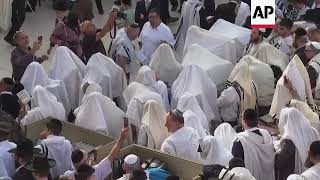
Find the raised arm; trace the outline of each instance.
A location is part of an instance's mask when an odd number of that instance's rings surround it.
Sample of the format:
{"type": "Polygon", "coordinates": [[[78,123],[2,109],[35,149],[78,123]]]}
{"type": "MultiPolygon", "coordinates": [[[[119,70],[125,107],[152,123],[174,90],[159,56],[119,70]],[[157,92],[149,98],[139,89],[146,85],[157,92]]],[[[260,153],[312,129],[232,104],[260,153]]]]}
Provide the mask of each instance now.
{"type": "Polygon", "coordinates": [[[96,34],[96,40],[99,40],[106,35],[106,33],[110,32],[111,30],[114,26],[114,24],[117,18],[117,12],[112,12],[106,23],[102,29],[101,31],[96,34]]]}
{"type": "Polygon", "coordinates": [[[108,158],[110,162],[112,162],[117,158],[121,148],[128,136],[129,130],[129,128],[124,128],[126,129],[123,129],[117,142],[107,157],[107,160],[108,158]]]}

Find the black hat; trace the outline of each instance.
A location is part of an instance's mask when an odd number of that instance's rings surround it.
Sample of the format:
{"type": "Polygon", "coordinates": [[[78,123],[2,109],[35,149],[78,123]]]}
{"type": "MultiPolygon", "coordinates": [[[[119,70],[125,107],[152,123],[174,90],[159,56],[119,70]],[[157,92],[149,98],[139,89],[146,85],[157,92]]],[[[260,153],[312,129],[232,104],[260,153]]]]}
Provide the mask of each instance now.
{"type": "Polygon", "coordinates": [[[32,160],[27,163],[24,167],[26,169],[30,171],[35,172],[48,171],[48,170],[56,165],[56,161],[52,159],[48,159],[45,155],[41,155],[37,154],[38,155],[34,155],[32,160]]]}
{"type": "Polygon", "coordinates": [[[40,152],[40,149],[34,148],[32,141],[28,139],[25,139],[17,143],[17,147],[8,151],[10,153],[17,153],[22,154],[28,156],[30,156],[31,158],[32,155],[40,152]]]}
{"type": "Polygon", "coordinates": [[[71,4],[70,0],[55,0],[53,6],[54,10],[59,11],[66,11],[70,9],[71,4]]]}

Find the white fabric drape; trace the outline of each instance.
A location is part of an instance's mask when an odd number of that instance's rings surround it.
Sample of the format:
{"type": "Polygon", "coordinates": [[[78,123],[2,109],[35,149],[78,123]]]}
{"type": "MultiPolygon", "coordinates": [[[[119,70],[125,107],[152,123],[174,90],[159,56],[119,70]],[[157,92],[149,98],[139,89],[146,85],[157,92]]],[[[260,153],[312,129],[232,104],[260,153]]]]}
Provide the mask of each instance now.
{"type": "Polygon", "coordinates": [[[171,86],[178,76],[182,69],[182,66],[177,62],[173,51],[171,47],[166,43],[162,43],[153,54],[149,65],[151,69],[155,72],[157,79],[161,80],[171,86]]]}
{"type": "Polygon", "coordinates": [[[286,76],[292,83],[293,88],[294,88],[298,95],[300,100],[303,101],[307,102],[309,104],[314,105],[314,101],[312,95],[310,82],[308,74],[303,64],[298,56],[294,56],[294,57],[290,62],[288,66],[283,73],[282,77],[278,80],[277,84],[270,110],[269,114],[272,116],[277,115],[278,118],[279,113],[283,106],[285,106],[291,99],[292,101],[292,96],[288,89],[284,86],[284,76],[286,76]]]}
{"type": "Polygon", "coordinates": [[[304,164],[307,158],[308,149],[313,141],[319,140],[319,135],[317,131],[313,128],[312,127],[308,119],[298,110],[294,108],[285,108],[281,110],[280,115],[279,122],[278,127],[279,125],[279,131],[282,136],[281,139],[290,139],[294,144],[296,149],[295,164],[295,169],[294,173],[296,174],[300,174],[306,170],[304,166],[304,164]]]}
{"type": "Polygon", "coordinates": [[[273,96],[275,89],[275,80],[272,69],[271,68],[268,64],[266,64],[251,56],[245,56],[239,61],[245,61],[249,66],[250,73],[253,80],[256,86],[257,93],[258,99],[258,105],[261,106],[270,106],[272,102],[273,96]]]}
{"type": "Polygon", "coordinates": [[[183,56],[184,46],[185,41],[187,34],[188,28],[193,25],[200,27],[200,17],[199,12],[203,6],[203,3],[199,0],[187,0],[182,6],[180,22],[178,32],[177,30],[176,43],[175,48],[178,55],[181,57],[183,56]]]}
{"type": "Polygon", "coordinates": [[[153,100],[151,100],[146,102],[144,108],[141,123],[141,127],[139,132],[138,143],[136,143],[147,147],[153,149],[160,150],[162,144],[165,139],[167,138],[168,134],[167,130],[165,126],[165,118],[166,114],[165,111],[161,105],[157,102],[153,100]],[[148,129],[145,132],[144,129],[148,129]]]}
{"type": "Polygon", "coordinates": [[[220,115],[218,111],[217,100],[217,90],[215,84],[211,80],[207,74],[198,66],[194,65],[189,65],[191,66],[186,66],[180,74],[177,79],[173,84],[171,90],[172,97],[171,104],[171,110],[177,107],[179,100],[184,93],[188,92],[195,96],[202,110],[205,114],[208,120],[208,121],[215,120],[220,120],[220,115]]]}
{"type": "Polygon", "coordinates": [[[64,121],[66,120],[66,113],[64,108],[62,104],[58,102],[56,97],[44,88],[40,86],[36,86],[34,89],[32,98],[31,103],[31,110],[27,112],[27,114],[21,121],[21,125],[25,126],[26,125],[48,118],[52,118],[64,121]]]}
{"type": "Polygon", "coordinates": [[[243,147],[244,152],[244,156],[245,166],[257,180],[275,180],[274,165],[274,161],[275,155],[273,141],[271,136],[268,131],[263,129],[259,129],[261,136],[249,131],[242,132],[237,135],[243,147]]]}
{"type": "Polygon", "coordinates": [[[256,54],[255,53],[255,58],[256,58],[263,62],[267,64],[272,65],[279,67],[282,71],[284,71],[289,63],[289,56],[283,53],[273,46],[267,43],[261,46],[260,46],[256,54]]]}
{"type": "Polygon", "coordinates": [[[116,104],[109,98],[105,96],[98,92],[93,92],[88,94],[84,100],[79,108],[76,118],[75,124],[81,127],[92,130],[102,132],[112,137],[117,138],[120,136],[121,129],[124,127],[124,112],[116,106],[116,104]]]}
{"type": "Polygon", "coordinates": [[[209,165],[218,164],[223,166],[227,166],[229,163],[229,162],[233,157],[231,153],[231,151],[226,149],[223,143],[223,139],[221,137],[209,136],[211,135],[207,136],[206,136],[199,139],[199,145],[201,149],[200,155],[202,160],[202,164],[205,165],[209,165]]]}
{"type": "Polygon", "coordinates": [[[255,89],[255,88],[252,77],[250,72],[248,63],[244,61],[239,61],[236,66],[235,66],[228,79],[228,82],[232,83],[236,83],[241,87],[243,91],[243,95],[240,95],[241,103],[240,109],[240,113],[242,113],[245,109],[252,108],[250,109],[255,109],[256,104],[257,96],[255,89]]]}
{"type": "Polygon", "coordinates": [[[215,84],[217,86],[218,92],[221,92],[224,88],[228,78],[233,68],[233,64],[228,61],[221,58],[213,54],[208,50],[207,49],[202,47],[197,44],[192,44],[190,48],[188,49],[187,53],[184,57],[182,64],[184,66],[192,65],[193,64],[197,65],[203,69],[208,74],[211,79],[215,84]]]}
{"type": "Polygon", "coordinates": [[[294,99],[290,101],[290,107],[293,107],[297,109],[308,119],[311,124],[312,127],[315,128],[319,133],[320,131],[320,126],[319,115],[311,109],[309,105],[305,102],[294,99]]]}
{"type": "Polygon", "coordinates": [[[63,104],[66,111],[69,112],[71,109],[67,92],[64,82],[60,80],[54,80],[49,78],[42,65],[36,62],[32,62],[34,63],[29,64],[24,73],[22,77],[20,82],[24,85],[25,90],[29,93],[30,96],[32,96],[34,88],[38,85],[42,86],[43,87],[54,95],[55,95],[58,101],[63,104]]]}
{"type": "Polygon", "coordinates": [[[251,15],[251,12],[250,7],[247,3],[243,2],[241,2],[239,7],[235,21],[235,24],[239,26],[243,26],[245,24],[247,17],[251,15]]]}
{"type": "MultiPolygon", "coordinates": [[[[91,57],[87,65],[87,72],[86,70],[87,75],[85,76],[84,81],[88,75],[89,76],[88,74],[93,73],[91,74],[95,73],[101,76],[107,76],[107,74],[109,79],[110,77],[111,84],[105,83],[102,82],[107,80],[106,79],[100,80],[103,78],[101,77],[96,77],[99,82],[95,82],[98,83],[103,89],[103,95],[105,95],[109,97],[118,97],[122,95],[122,93],[127,86],[127,81],[126,76],[122,68],[115,63],[112,59],[100,53],[97,53],[92,56],[91,57]],[[106,95],[107,91],[111,91],[111,92],[110,96],[106,95]],[[106,85],[108,85],[111,87],[106,87],[106,85]],[[92,72],[89,71],[94,71],[92,72]]],[[[93,74],[93,78],[95,77],[93,74]]]]}
{"type": "Polygon", "coordinates": [[[320,163],[318,163],[301,174],[301,175],[304,179],[305,180],[316,180],[320,179],[320,163]]]}
{"type": "Polygon", "coordinates": [[[175,132],[171,134],[168,138],[166,138],[161,147],[161,151],[167,154],[175,156],[197,162],[201,162],[200,154],[198,153],[197,152],[199,144],[199,137],[197,133],[193,128],[187,127],[182,127],[175,132]]]}
{"type": "Polygon", "coordinates": [[[160,81],[156,81],[156,77],[154,72],[147,66],[142,66],[139,70],[136,77],[136,82],[140,83],[142,84],[161,95],[165,108],[166,111],[168,112],[170,109],[169,101],[168,96],[168,91],[167,87],[164,82],[160,81]]]}
{"type": "Polygon", "coordinates": [[[143,113],[143,108],[145,103],[149,100],[154,100],[158,102],[165,109],[163,101],[160,95],[157,93],[151,90],[147,87],[142,84],[135,82],[131,82],[127,88],[123,93],[123,97],[127,106],[127,110],[126,115],[128,118],[130,123],[134,125],[139,128],[141,124],[141,120],[143,113]]]}
{"type": "Polygon", "coordinates": [[[214,134],[215,137],[219,137],[223,139],[223,144],[226,149],[230,151],[231,151],[233,144],[233,143],[236,138],[237,133],[235,131],[230,124],[226,123],[222,123],[215,129],[214,134]]]}
{"type": "Polygon", "coordinates": [[[13,0],[1,0],[0,3],[0,29],[2,29],[4,31],[8,31],[11,26],[12,9],[12,4],[13,0]]]}
{"type": "MultiPolygon", "coordinates": [[[[209,31],[218,35],[223,37],[227,36],[227,38],[232,39],[235,41],[236,47],[236,58],[239,59],[241,58],[246,45],[249,43],[250,38],[251,30],[248,29],[229,22],[222,19],[218,19],[213,25],[210,29],[209,31]]],[[[242,1],[241,5],[243,3],[242,1]]]]}
{"type": "Polygon", "coordinates": [[[184,51],[184,55],[186,54],[191,45],[195,43],[207,49],[212,53],[234,64],[236,64],[237,58],[237,46],[235,41],[231,38],[230,38],[225,35],[219,34],[214,32],[210,32],[199,27],[195,26],[191,26],[188,30],[185,42],[184,51]]]}
{"type": "Polygon", "coordinates": [[[109,72],[108,73],[107,65],[105,64],[107,60],[103,59],[100,58],[98,54],[94,54],[90,59],[86,67],[86,73],[83,79],[82,84],[82,85],[87,82],[94,82],[98,84],[102,89],[102,95],[104,95],[110,98],[114,97],[112,95],[113,92],[112,89],[112,78],[109,72]]]}
{"type": "Polygon", "coordinates": [[[199,137],[203,137],[208,135],[210,134],[209,131],[204,128],[201,123],[199,119],[196,114],[192,111],[190,110],[188,110],[183,113],[184,121],[184,126],[186,127],[190,127],[196,130],[199,136],[199,137]]]}
{"type": "Polygon", "coordinates": [[[49,74],[49,78],[60,80],[62,80],[65,84],[71,108],[75,108],[79,106],[81,96],[82,96],[80,88],[83,78],[85,74],[85,66],[75,53],[74,54],[71,50],[66,47],[62,46],[56,48],[55,54],[53,56],[51,67],[48,74],[49,74]]]}
{"type": "Polygon", "coordinates": [[[209,127],[209,123],[206,116],[199,105],[195,96],[194,97],[191,93],[185,92],[187,93],[183,94],[179,100],[177,107],[177,109],[178,109],[184,113],[185,112],[189,110],[190,110],[195,114],[197,118],[193,120],[199,120],[200,123],[204,129],[209,132],[210,131],[209,127]]]}

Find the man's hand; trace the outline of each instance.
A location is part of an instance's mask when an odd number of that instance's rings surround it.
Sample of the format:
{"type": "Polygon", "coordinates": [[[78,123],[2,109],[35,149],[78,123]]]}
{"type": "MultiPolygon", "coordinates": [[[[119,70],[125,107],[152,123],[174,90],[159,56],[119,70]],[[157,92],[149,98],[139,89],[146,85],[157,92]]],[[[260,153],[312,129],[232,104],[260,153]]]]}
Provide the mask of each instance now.
{"type": "Polygon", "coordinates": [[[39,41],[35,41],[33,44],[33,46],[31,50],[30,51],[31,54],[33,55],[41,48],[42,44],[43,43],[39,41]]]}
{"type": "Polygon", "coordinates": [[[288,76],[284,76],[284,86],[288,88],[290,92],[291,91],[293,90],[293,86],[291,80],[286,77],[288,76]]]}
{"type": "Polygon", "coordinates": [[[122,143],[127,139],[129,131],[129,128],[124,128],[124,130],[123,128],[119,138],[119,142],[122,143]]]}
{"type": "Polygon", "coordinates": [[[46,139],[48,135],[48,132],[45,130],[41,132],[40,135],[40,139],[46,139]]]}

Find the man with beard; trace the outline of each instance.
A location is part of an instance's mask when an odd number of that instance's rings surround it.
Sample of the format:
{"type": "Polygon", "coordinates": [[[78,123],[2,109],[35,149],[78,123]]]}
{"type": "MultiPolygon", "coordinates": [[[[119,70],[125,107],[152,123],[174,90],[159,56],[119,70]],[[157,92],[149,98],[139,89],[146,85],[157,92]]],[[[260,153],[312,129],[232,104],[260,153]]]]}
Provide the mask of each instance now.
{"type": "Polygon", "coordinates": [[[264,34],[266,31],[266,29],[262,28],[254,28],[256,29],[252,29],[251,34],[250,42],[247,44],[244,50],[243,56],[248,55],[254,56],[257,52],[259,48],[260,47],[268,42],[265,42],[263,38],[264,34]]]}
{"type": "Polygon", "coordinates": [[[304,178],[308,180],[316,180],[320,179],[320,141],[314,141],[310,146],[308,153],[308,156],[306,161],[305,166],[309,168],[304,172],[300,175],[304,178]]]}
{"type": "Polygon", "coordinates": [[[301,59],[305,66],[308,61],[307,59],[306,61],[306,54],[304,52],[306,47],[307,39],[307,33],[305,29],[301,28],[297,28],[294,33],[293,36],[293,43],[292,45],[293,49],[293,53],[292,58],[294,55],[298,55],[300,59],[301,59]]]}

